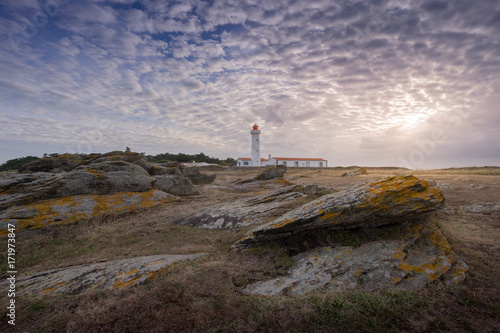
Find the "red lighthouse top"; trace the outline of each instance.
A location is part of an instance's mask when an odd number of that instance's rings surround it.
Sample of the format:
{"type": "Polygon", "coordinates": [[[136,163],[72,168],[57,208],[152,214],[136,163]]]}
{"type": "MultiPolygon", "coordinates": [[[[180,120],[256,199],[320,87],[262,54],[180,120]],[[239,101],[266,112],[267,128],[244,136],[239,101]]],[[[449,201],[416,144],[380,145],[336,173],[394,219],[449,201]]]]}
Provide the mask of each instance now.
{"type": "Polygon", "coordinates": [[[256,124],[253,125],[253,130],[258,130],[258,125],[256,124]]]}

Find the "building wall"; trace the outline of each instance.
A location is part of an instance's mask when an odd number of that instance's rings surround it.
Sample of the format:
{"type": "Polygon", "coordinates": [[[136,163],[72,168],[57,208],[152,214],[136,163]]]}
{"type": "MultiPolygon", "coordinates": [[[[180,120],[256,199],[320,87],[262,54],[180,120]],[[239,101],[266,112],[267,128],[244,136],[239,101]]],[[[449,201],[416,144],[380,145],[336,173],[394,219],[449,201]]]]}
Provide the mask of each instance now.
{"type": "Polygon", "coordinates": [[[240,167],[251,167],[252,165],[252,161],[250,160],[242,160],[238,159],[237,162],[237,166],[240,167]]]}
{"type": "Polygon", "coordinates": [[[288,167],[327,167],[327,161],[318,161],[310,160],[312,161],[302,160],[288,160],[284,161],[282,160],[278,160],[278,161],[273,158],[270,159],[270,160],[266,162],[262,162],[263,167],[264,166],[281,165],[285,165],[288,167]]]}

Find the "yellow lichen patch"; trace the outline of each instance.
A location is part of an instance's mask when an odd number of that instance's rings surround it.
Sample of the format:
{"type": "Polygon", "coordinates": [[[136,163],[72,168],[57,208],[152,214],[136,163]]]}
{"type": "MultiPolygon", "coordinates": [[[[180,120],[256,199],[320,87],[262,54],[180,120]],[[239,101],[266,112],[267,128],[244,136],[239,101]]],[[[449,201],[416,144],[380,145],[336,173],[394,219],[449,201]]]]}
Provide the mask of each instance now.
{"type": "Polygon", "coordinates": [[[320,220],[336,223],[339,219],[339,217],[343,215],[342,212],[338,211],[334,211],[336,212],[327,212],[319,218],[322,219],[320,220]]]}
{"type": "MultiPolygon", "coordinates": [[[[16,208],[12,213],[9,219],[16,223],[18,232],[25,229],[36,229],[48,226],[54,224],[63,224],[75,222],[79,220],[100,216],[113,212],[128,212],[137,209],[146,209],[162,203],[172,202],[174,199],[170,197],[159,199],[154,198],[158,191],[157,189],[145,192],[124,192],[107,195],[83,195],[66,197],[41,201],[16,208]]],[[[0,230],[0,236],[6,236],[8,232],[7,230],[0,230]]]]}
{"type": "Polygon", "coordinates": [[[292,185],[292,183],[284,178],[278,178],[280,179],[276,179],[274,182],[277,184],[292,185]]]}
{"type": "Polygon", "coordinates": [[[64,286],[69,284],[71,282],[69,281],[63,282],[59,281],[55,281],[52,283],[53,287],[42,290],[42,292],[46,293],[51,292],[64,286]]]}
{"type": "Polygon", "coordinates": [[[429,206],[429,200],[434,200],[436,206],[445,200],[440,188],[431,185],[428,181],[419,179],[413,176],[398,176],[396,177],[390,177],[383,180],[369,183],[367,191],[369,196],[359,207],[375,207],[382,211],[389,210],[394,210],[396,206],[408,208],[415,210],[424,209],[429,206]],[[393,203],[387,204],[389,199],[393,203]]]}
{"type": "MultiPolygon", "coordinates": [[[[143,276],[141,275],[137,276],[131,279],[127,280],[131,274],[132,275],[139,273],[137,269],[134,269],[124,274],[126,275],[117,279],[116,280],[113,284],[112,289],[125,287],[129,286],[133,284],[143,276]]],[[[119,273],[118,276],[122,275],[123,274],[119,273]]]]}
{"type": "Polygon", "coordinates": [[[151,271],[147,273],[146,274],[147,278],[145,279],[149,281],[157,277],[158,275],[163,273],[168,269],[174,265],[174,264],[167,266],[160,270],[156,271],[151,271]]]}
{"type": "Polygon", "coordinates": [[[273,229],[277,229],[282,227],[286,225],[296,221],[297,220],[295,217],[291,219],[287,219],[281,222],[274,224],[270,225],[269,227],[273,229]]]}
{"type": "Polygon", "coordinates": [[[92,174],[96,175],[98,178],[102,178],[103,177],[103,173],[98,171],[97,169],[90,167],[88,167],[87,171],[92,174]]]}
{"type": "Polygon", "coordinates": [[[356,269],[354,273],[352,274],[356,277],[358,277],[362,275],[366,272],[364,269],[358,269],[360,268],[356,269]]]}
{"type": "Polygon", "coordinates": [[[414,273],[425,274],[430,281],[433,281],[437,279],[443,274],[450,269],[455,259],[455,255],[450,245],[446,239],[436,227],[432,226],[431,232],[427,236],[437,253],[434,255],[427,258],[426,262],[419,265],[412,265],[405,261],[406,254],[402,251],[398,249],[398,252],[392,255],[396,259],[400,259],[401,263],[397,266],[406,273],[414,273]]]}
{"type": "Polygon", "coordinates": [[[400,249],[396,249],[396,252],[393,253],[393,258],[397,260],[397,259],[401,259],[402,260],[406,257],[406,253],[400,249]]]}
{"type": "Polygon", "coordinates": [[[454,268],[453,275],[451,279],[452,282],[457,283],[465,279],[465,274],[469,271],[468,267],[465,263],[465,262],[460,261],[454,268]]]}

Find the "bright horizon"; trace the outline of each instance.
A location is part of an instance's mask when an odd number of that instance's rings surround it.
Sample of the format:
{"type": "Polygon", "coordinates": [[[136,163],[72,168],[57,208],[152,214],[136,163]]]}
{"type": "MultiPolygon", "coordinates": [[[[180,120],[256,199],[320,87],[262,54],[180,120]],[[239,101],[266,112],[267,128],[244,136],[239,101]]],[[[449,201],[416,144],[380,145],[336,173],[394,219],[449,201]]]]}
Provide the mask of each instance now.
{"type": "Polygon", "coordinates": [[[416,169],[481,166],[500,166],[500,96],[499,92],[500,56],[500,3],[488,1],[426,1],[422,0],[324,1],[185,0],[176,2],[119,0],[54,1],[6,0],[0,6],[0,85],[0,162],[29,155],[41,156],[45,153],[101,153],[129,148],[152,156],[161,153],[204,154],[222,159],[250,156],[250,130],[255,122],[261,130],[261,156],[325,158],[330,166],[400,166],[416,169]]]}

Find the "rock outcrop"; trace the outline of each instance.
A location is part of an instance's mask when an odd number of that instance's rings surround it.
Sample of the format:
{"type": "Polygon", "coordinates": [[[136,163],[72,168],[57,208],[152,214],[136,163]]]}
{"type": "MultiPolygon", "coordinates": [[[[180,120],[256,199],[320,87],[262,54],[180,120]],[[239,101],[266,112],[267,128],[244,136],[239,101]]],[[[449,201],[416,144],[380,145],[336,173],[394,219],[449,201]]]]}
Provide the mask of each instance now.
{"type": "Polygon", "coordinates": [[[201,210],[194,214],[183,217],[174,223],[208,229],[226,229],[241,228],[261,223],[263,222],[285,204],[299,198],[302,198],[324,192],[326,188],[316,185],[311,185],[307,186],[301,185],[294,185],[279,189],[264,195],[252,197],[215,205],[201,210]]]}
{"type": "Polygon", "coordinates": [[[189,179],[193,184],[198,185],[209,184],[215,181],[216,175],[214,174],[211,175],[205,174],[200,173],[199,169],[195,167],[189,167],[187,168],[183,168],[183,173],[185,177],[189,178],[189,179]]]}
{"type": "Polygon", "coordinates": [[[477,214],[500,214],[500,204],[498,204],[491,202],[482,202],[477,201],[473,202],[469,205],[464,207],[464,211],[468,213],[477,214]]]}
{"type": "Polygon", "coordinates": [[[286,171],[286,166],[280,165],[276,166],[268,167],[256,176],[257,181],[258,180],[268,180],[276,178],[282,178],[284,175],[286,171]]]}
{"type": "MultiPolygon", "coordinates": [[[[0,179],[0,217],[2,225],[13,221],[20,225],[21,229],[35,228],[52,224],[73,222],[85,218],[126,211],[176,200],[176,195],[184,196],[200,194],[189,179],[184,176],[178,166],[166,167],[150,164],[145,156],[138,153],[116,151],[104,154],[55,154],[25,165],[22,174],[8,175],[0,179]]],[[[196,177],[207,180],[204,176],[198,172],[196,177]]],[[[207,176],[213,181],[213,176],[207,176]]]]}
{"type": "Polygon", "coordinates": [[[87,164],[101,154],[92,154],[88,155],[84,154],[55,154],[48,157],[42,158],[38,160],[24,165],[20,168],[19,172],[23,173],[46,172],[55,173],[64,172],[68,172],[81,165],[87,164]]]}
{"type": "Polygon", "coordinates": [[[379,228],[380,232],[393,234],[391,239],[367,242],[358,247],[338,245],[330,247],[319,247],[297,255],[293,257],[294,265],[287,274],[271,280],[255,282],[245,287],[243,292],[247,294],[271,296],[278,295],[302,295],[312,290],[316,290],[324,293],[335,293],[353,289],[369,292],[379,292],[391,289],[418,290],[446,274],[446,280],[453,284],[463,280],[468,269],[466,264],[458,258],[445,238],[433,224],[427,221],[423,221],[415,224],[407,223],[379,228]]]}
{"type": "Polygon", "coordinates": [[[17,232],[27,229],[36,229],[52,225],[75,222],[79,220],[103,216],[113,213],[120,213],[152,207],[161,204],[172,202],[179,199],[179,198],[158,190],[152,190],[145,192],[123,192],[107,195],[99,195],[93,194],[72,196],[45,200],[32,203],[27,205],[15,206],[0,212],[0,236],[7,236],[7,224],[15,224],[17,232]]]}
{"type": "Polygon", "coordinates": [[[188,178],[178,175],[161,175],[156,177],[156,187],[161,190],[168,193],[179,196],[187,196],[196,195],[200,192],[194,187],[192,183],[188,178]]]}
{"type": "Polygon", "coordinates": [[[23,277],[16,281],[20,287],[18,293],[19,295],[28,294],[52,294],[57,293],[74,295],[84,293],[108,289],[118,289],[128,287],[154,279],[158,275],[164,272],[176,262],[188,260],[193,260],[205,254],[178,255],[157,255],[118,260],[87,265],[83,265],[41,272],[34,275],[23,277]]]}
{"type": "Polygon", "coordinates": [[[341,177],[352,176],[364,174],[366,174],[368,173],[366,168],[356,168],[341,175],[341,177]]]}
{"type": "Polygon", "coordinates": [[[238,250],[252,247],[259,243],[288,236],[298,232],[314,229],[344,229],[364,227],[376,227],[393,223],[403,222],[409,217],[440,208],[444,202],[444,197],[440,189],[427,181],[418,179],[413,176],[396,176],[382,180],[368,183],[335,193],[324,196],[287,213],[273,221],[250,230],[245,236],[233,245],[234,249],[238,250]]]}

